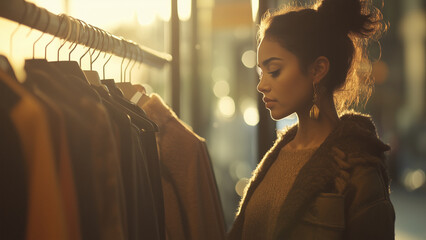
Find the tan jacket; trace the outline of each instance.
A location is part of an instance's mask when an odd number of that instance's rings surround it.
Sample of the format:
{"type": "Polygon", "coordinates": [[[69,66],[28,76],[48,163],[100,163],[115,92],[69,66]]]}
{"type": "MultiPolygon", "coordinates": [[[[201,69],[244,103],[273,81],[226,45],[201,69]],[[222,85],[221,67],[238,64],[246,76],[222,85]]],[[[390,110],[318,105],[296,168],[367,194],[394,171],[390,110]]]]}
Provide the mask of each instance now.
{"type": "MultiPolygon", "coordinates": [[[[394,232],[395,212],[389,197],[389,178],[387,172],[386,158],[384,152],[390,150],[390,146],[382,142],[379,138],[371,116],[350,110],[343,113],[339,116],[341,120],[300,171],[279,213],[277,228],[273,239],[331,239],[394,239],[394,232]],[[347,157],[343,161],[335,157],[336,148],[342,150],[347,157]]],[[[255,170],[242,198],[234,223],[226,238],[234,240],[241,239],[241,233],[244,221],[244,213],[247,203],[255,190],[276,158],[281,148],[293,139],[297,131],[297,123],[285,129],[278,138],[274,145],[266,154],[255,170]]]]}
{"type": "Polygon", "coordinates": [[[161,170],[161,174],[164,199],[167,240],[221,240],[225,239],[225,224],[222,207],[211,162],[205,140],[193,132],[185,123],[180,120],[172,110],[163,101],[160,96],[156,94],[152,94],[150,98],[143,107],[147,114],[159,127],[158,139],[161,170]]]}

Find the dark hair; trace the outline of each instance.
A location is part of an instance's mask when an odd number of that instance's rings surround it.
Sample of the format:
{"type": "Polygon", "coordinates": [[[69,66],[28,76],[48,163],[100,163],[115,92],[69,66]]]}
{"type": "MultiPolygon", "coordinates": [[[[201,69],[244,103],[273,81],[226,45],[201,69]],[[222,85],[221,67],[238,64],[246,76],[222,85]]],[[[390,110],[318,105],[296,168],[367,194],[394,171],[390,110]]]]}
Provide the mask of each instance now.
{"type": "Polygon", "coordinates": [[[371,63],[366,52],[366,48],[371,40],[378,40],[387,28],[379,9],[372,7],[371,0],[319,0],[313,4],[306,6],[298,6],[294,4],[287,5],[275,11],[267,11],[262,18],[258,32],[258,45],[265,36],[278,41],[280,45],[296,55],[299,59],[302,73],[306,73],[309,65],[319,56],[326,56],[330,63],[329,71],[326,77],[321,80],[321,85],[325,87],[328,93],[333,95],[337,111],[339,113],[363,101],[367,102],[373,90],[374,83],[371,77],[371,63]]]}

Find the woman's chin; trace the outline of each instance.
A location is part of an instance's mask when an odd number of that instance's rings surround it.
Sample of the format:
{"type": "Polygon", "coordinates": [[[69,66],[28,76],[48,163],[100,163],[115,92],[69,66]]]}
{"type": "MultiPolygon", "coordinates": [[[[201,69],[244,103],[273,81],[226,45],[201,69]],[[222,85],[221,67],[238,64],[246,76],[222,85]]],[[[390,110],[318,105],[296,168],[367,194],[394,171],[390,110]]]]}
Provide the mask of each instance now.
{"type": "Polygon", "coordinates": [[[274,121],[278,121],[291,115],[292,113],[293,115],[293,112],[283,111],[279,112],[275,110],[277,109],[273,110],[269,109],[269,114],[270,112],[271,117],[274,121]]]}
{"type": "Polygon", "coordinates": [[[270,110],[270,115],[273,120],[277,121],[282,119],[288,116],[289,115],[291,114],[287,114],[280,112],[282,113],[275,112],[272,110],[270,110]]]}

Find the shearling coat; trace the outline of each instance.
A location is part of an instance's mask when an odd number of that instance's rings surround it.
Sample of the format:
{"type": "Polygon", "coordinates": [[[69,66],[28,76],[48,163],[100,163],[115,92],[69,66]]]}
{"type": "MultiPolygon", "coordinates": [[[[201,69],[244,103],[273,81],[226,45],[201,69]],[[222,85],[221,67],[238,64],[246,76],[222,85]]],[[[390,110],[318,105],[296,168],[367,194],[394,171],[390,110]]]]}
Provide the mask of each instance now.
{"type": "MultiPolygon", "coordinates": [[[[338,239],[394,239],[394,232],[395,212],[389,197],[389,180],[386,162],[385,152],[390,150],[390,146],[384,143],[379,139],[375,125],[370,115],[357,112],[353,110],[347,110],[338,116],[341,120],[338,124],[313,154],[306,164],[302,167],[279,212],[278,222],[273,239],[294,239],[298,240],[311,239],[325,239],[329,240],[338,239]],[[344,158],[336,157],[339,150],[345,154],[344,158]]],[[[280,149],[293,139],[297,131],[297,123],[285,129],[278,138],[274,145],[265,155],[255,170],[241,200],[233,225],[228,233],[228,240],[240,240],[244,221],[244,214],[248,201],[279,153],[280,149]]]]}

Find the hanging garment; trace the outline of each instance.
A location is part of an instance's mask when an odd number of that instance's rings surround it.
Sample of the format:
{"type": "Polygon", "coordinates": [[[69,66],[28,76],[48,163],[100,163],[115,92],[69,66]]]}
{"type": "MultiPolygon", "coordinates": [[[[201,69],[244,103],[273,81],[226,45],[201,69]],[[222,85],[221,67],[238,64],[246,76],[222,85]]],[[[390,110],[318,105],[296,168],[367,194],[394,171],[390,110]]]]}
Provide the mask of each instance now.
{"type": "MultiPolygon", "coordinates": [[[[104,104],[112,117],[112,121],[115,125],[115,131],[119,140],[120,158],[125,194],[126,198],[128,239],[165,239],[164,214],[164,210],[163,197],[156,144],[153,129],[143,129],[147,124],[142,118],[147,118],[144,112],[123,99],[112,92],[112,96],[102,88],[97,86],[91,86],[102,96],[104,104]],[[130,117],[124,113],[130,113],[130,117]]],[[[111,81],[108,89],[114,89],[115,87],[111,81]]]]}
{"type": "MultiPolygon", "coordinates": [[[[18,134],[25,163],[24,169],[27,169],[27,187],[28,191],[27,206],[23,209],[27,209],[26,224],[24,230],[26,239],[68,239],[68,233],[65,216],[55,164],[55,158],[47,115],[45,110],[41,104],[27,91],[23,87],[4,72],[0,71],[1,92],[8,92],[4,97],[12,96],[14,102],[2,101],[11,105],[9,116],[18,134]]],[[[22,200],[13,198],[4,202],[10,202],[15,200],[22,204],[22,200]]],[[[8,198],[9,196],[3,194],[2,198],[8,198]]],[[[22,216],[17,216],[16,219],[22,219],[22,216]]],[[[14,234],[11,230],[8,233],[14,234]]],[[[17,179],[18,183],[22,180],[17,179]]]]}
{"type": "Polygon", "coordinates": [[[15,73],[9,61],[6,56],[0,55],[0,69],[5,73],[10,76],[13,80],[17,81],[17,78],[15,73]]]}
{"type": "MultiPolygon", "coordinates": [[[[57,69],[55,65],[49,64],[44,60],[26,60],[27,81],[36,85],[54,100],[67,115],[67,131],[69,139],[78,196],[79,200],[80,218],[83,239],[123,239],[122,209],[124,209],[123,189],[117,149],[114,140],[108,114],[100,101],[99,95],[82,79],[75,74],[78,71],[65,71],[57,69]]],[[[64,62],[61,66],[66,66],[64,62]]]]}
{"type": "Polygon", "coordinates": [[[21,144],[21,140],[17,128],[13,122],[11,115],[16,105],[20,102],[21,96],[16,93],[7,85],[2,81],[11,81],[2,79],[10,77],[0,70],[0,132],[0,186],[2,198],[0,196],[0,235],[6,239],[25,239],[28,205],[27,201],[29,194],[28,190],[29,186],[27,164],[21,144]],[[13,184],[10,182],[13,178],[13,184]]]}
{"type": "Polygon", "coordinates": [[[33,89],[34,97],[42,104],[46,111],[48,118],[49,125],[51,129],[52,139],[56,162],[56,167],[58,175],[65,215],[69,235],[69,239],[77,240],[81,239],[80,224],[77,200],[77,196],[75,188],[75,183],[72,168],[72,164],[69,150],[64,117],[58,106],[42,92],[37,89],[33,89]]]}
{"type": "Polygon", "coordinates": [[[165,218],[167,238],[172,240],[177,239],[193,240],[200,239],[212,239],[216,240],[225,239],[225,226],[222,208],[213,171],[205,142],[202,138],[198,136],[187,127],[163,101],[158,95],[152,94],[150,99],[142,106],[149,118],[153,120],[159,127],[159,131],[157,137],[158,142],[161,168],[161,174],[164,197],[165,218]]]}

